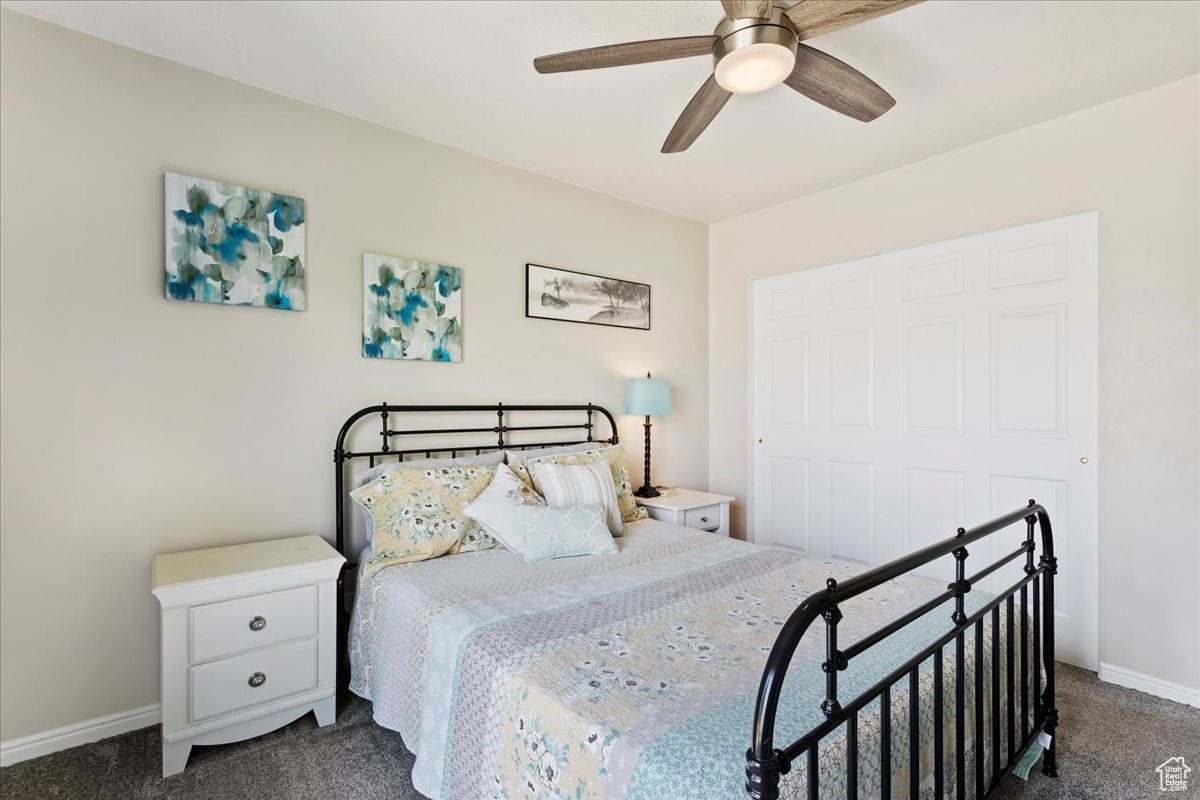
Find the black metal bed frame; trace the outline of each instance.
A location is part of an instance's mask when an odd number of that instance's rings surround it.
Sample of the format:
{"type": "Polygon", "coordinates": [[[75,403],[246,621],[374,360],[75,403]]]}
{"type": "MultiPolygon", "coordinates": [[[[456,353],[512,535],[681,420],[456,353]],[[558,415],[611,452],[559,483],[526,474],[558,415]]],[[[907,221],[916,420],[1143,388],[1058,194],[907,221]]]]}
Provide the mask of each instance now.
{"type": "Polygon", "coordinates": [[[540,405],[536,404],[444,405],[392,405],[385,403],[360,409],[348,418],[339,431],[334,449],[335,479],[336,547],[347,559],[338,582],[339,594],[343,591],[345,571],[355,566],[356,553],[350,552],[345,529],[345,506],[347,494],[345,489],[346,465],[354,459],[367,459],[369,466],[392,459],[402,463],[406,456],[422,456],[426,458],[448,454],[452,457],[468,453],[479,454],[507,449],[522,450],[594,442],[598,444],[619,444],[619,438],[615,418],[606,408],[592,404],[540,405]],[[389,427],[389,419],[405,414],[445,413],[489,413],[497,415],[496,425],[479,427],[435,428],[396,430],[389,427]],[[406,449],[393,448],[392,439],[403,436],[413,437],[462,435],[489,432],[497,437],[494,443],[476,445],[431,443],[406,449]],[[380,415],[380,448],[354,452],[346,449],[347,438],[357,422],[370,415],[380,415]],[[587,416],[581,424],[507,425],[506,415],[526,413],[556,413],[561,412],[582,412],[587,416]],[[585,432],[584,438],[561,441],[537,442],[510,442],[508,434],[570,430],[585,432]],[[609,436],[603,439],[594,438],[596,414],[608,420],[609,436]]]}
{"type": "MultiPolygon", "coordinates": [[[[826,590],[809,596],[785,622],[768,657],[758,692],[751,747],[747,752],[746,789],[753,800],[778,800],[780,778],[798,758],[807,757],[807,800],[818,800],[818,747],[822,738],[846,725],[847,798],[857,800],[858,712],[878,698],[880,707],[881,796],[891,798],[891,691],[894,684],[909,678],[909,764],[919,763],[919,671],[922,663],[933,657],[934,707],[934,797],[945,797],[943,714],[943,648],[955,642],[954,724],[955,799],[967,797],[965,693],[965,631],[974,627],[974,797],[980,800],[991,795],[1042,729],[1052,737],[1059,719],[1055,699],[1054,576],[1057,572],[1049,514],[1032,499],[1028,505],[970,530],[958,528],[957,535],[841,582],[829,578],[826,590]],[[837,627],[842,617],[839,604],[947,555],[954,556],[956,578],[944,592],[845,649],[838,648],[837,627]],[[818,617],[825,622],[826,658],[821,667],[826,677],[826,696],[821,705],[826,721],[783,749],[774,747],[775,719],[784,679],[797,646],[818,617]],[[838,697],[837,676],[853,658],[953,598],[952,629],[853,700],[843,704],[838,697]],[[966,575],[967,546],[1023,520],[1028,526],[1022,545],[970,577],[966,575]],[[971,615],[964,613],[964,597],[979,581],[1023,555],[1025,576],[971,615]],[[984,785],[983,648],[984,618],[991,614],[991,780],[984,785]],[[1006,609],[1006,645],[1007,753],[1000,750],[1000,605],[1006,609]],[[1020,593],[1020,746],[1016,746],[1016,691],[1014,685],[1014,598],[1020,593]],[[1027,730],[1029,719],[1029,595],[1032,591],[1033,725],[1027,730]],[[1035,566],[1034,523],[1040,527],[1042,550],[1035,566]],[[1040,662],[1047,679],[1042,692],[1040,662]]],[[[1053,737],[1044,755],[1043,774],[1057,776],[1053,737]]],[[[919,772],[909,768],[909,798],[919,798],[919,772]]]]}
{"type": "MultiPolygon", "coordinates": [[[[945,647],[954,641],[955,675],[954,717],[955,799],[966,799],[965,632],[974,627],[974,798],[988,798],[1042,730],[1053,737],[1058,721],[1055,697],[1054,575],[1058,572],[1050,520],[1047,509],[1030,499],[1029,505],[928,547],[840,582],[829,578],[826,589],[810,596],[795,610],[783,626],[767,659],[757,697],[751,746],[746,755],[746,789],[751,800],[779,800],[779,780],[801,756],[807,759],[807,800],[818,800],[819,777],[818,750],[822,739],[846,725],[847,799],[857,800],[858,713],[877,698],[880,706],[881,795],[891,798],[891,687],[907,677],[909,692],[909,763],[919,763],[919,673],[922,663],[933,657],[935,719],[944,718],[943,658],[945,647]],[[955,579],[942,593],[843,650],[838,648],[837,629],[842,603],[949,554],[955,559],[955,579]],[[818,618],[824,620],[826,643],[826,696],[820,707],[827,720],[784,748],[774,747],[776,714],[789,664],[803,637],[818,618]],[[838,697],[838,672],[846,669],[853,658],[950,600],[954,600],[953,628],[860,695],[843,704],[838,697]],[[967,547],[1024,520],[1027,536],[1018,548],[970,576],[966,576],[967,547]],[[964,599],[975,584],[1024,555],[1024,577],[972,614],[965,613],[964,599]],[[991,780],[984,783],[983,658],[984,618],[991,614],[991,780]],[[1020,642],[1020,746],[1017,742],[1014,633],[1018,595],[1020,642]],[[1006,610],[1005,686],[999,684],[1001,605],[1006,610]],[[1007,699],[1007,753],[1001,753],[1001,689],[1007,699]],[[1035,523],[1041,531],[1041,554],[1035,565],[1035,523]],[[1029,671],[1033,669],[1032,727],[1030,723],[1029,671]],[[1032,660],[1028,626],[1032,609],[1032,660]]],[[[618,444],[616,421],[607,409],[590,403],[579,405],[392,405],[385,403],[355,411],[339,429],[334,452],[335,472],[336,546],[347,560],[337,584],[341,597],[346,570],[355,566],[345,529],[346,465],[354,459],[366,459],[371,467],[392,458],[402,463],[406,456],[475,453],[595,442],[618,444]],[[394,430],[388,424],[394,415],[444,412],[495,413],[498,421],[493,426],[394,430]],[[403,449],[392,448],[393,437],[473,434],[494,433],[496,442],[481,445],[431,444],[403,449]],[[377,450],[347,451],[347,437],[360,419],[379,414],[381,443],[377,450]],[[584,423],[508,425],[505,414],[524,413],[585,412],[584,423]],[[584,430],[584,439],[513,443],[507,433],[584,430]],[[606,418],[610,436],[600,439],[594,436],[595,414],[606,418]]],[[[934,725],[934,791],[937,798],[945,797],[944,736],[940,722],[934,725]]],[[[1045,752],[1042,772],[1057,776],[1054,738],[1045,752]]],[[[909,769],[909,798],[919,797],[919,771],[909,769]]],[[[339,625],[339,651],[344,654],[345,625],[339,625]]]]}

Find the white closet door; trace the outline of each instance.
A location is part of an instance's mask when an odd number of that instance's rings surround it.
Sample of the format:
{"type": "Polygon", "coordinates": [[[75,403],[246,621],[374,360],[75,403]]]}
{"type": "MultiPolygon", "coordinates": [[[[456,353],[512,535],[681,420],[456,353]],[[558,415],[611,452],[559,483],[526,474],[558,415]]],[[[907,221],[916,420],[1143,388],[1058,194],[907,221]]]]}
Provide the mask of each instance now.
{"type": "MultiPolygon", "coordinates": [[[[1061,568],[1056,583],[1059,658],[1082,666],[1096,668],[1097,216],[1088,213],[756,281],[754,289],[754,471],[751,504],[752,540],[869,565],[883,563],[1037,499],[1050,511],[1061,568]]],[[[971,550],[969,573],[1019,546],[1023,525],[971,550]]],[[[986,591],[1004,589],[1021,573],[1016,562],[979,587],[986,591]]],[[[927,570],[932,577],[951,578],[954,562],[947,557],[927,570]]]]}

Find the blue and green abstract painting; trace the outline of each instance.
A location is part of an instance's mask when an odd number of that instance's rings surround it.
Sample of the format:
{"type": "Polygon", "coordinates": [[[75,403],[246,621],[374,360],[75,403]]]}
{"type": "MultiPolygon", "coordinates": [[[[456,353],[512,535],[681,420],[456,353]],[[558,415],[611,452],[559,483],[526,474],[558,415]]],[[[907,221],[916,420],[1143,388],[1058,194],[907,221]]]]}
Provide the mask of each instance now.
{"type": "Polygon", "coordinates": [[[305,309],[305,202],[301,198],[166,172],[165,177],[166,221],[166,274],[165,289],[167,298],[177,300],[267,307],[288,310],[305,309]]]}
{"type": "Polygon", "coordinates": [[[364,299],[362,351],[364,357],[455,362],[462,360],[462,276],[459,268],[406,259],[363,253],[363,295],[364,299]]]}

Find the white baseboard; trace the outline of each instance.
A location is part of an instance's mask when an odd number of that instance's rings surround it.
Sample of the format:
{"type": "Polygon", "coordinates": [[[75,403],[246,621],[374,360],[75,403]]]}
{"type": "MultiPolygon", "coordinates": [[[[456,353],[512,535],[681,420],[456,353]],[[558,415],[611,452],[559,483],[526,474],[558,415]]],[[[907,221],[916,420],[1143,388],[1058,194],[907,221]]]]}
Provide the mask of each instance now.
{"type": "Polygon", "coordinates": [[[1101,662],[1098,673],[1100,680],[1118,685],[1191,706],[1200,708],[1200,690],[1186,687],[1148,675],[1101,662]]]}
{"type": "Polygon", "coordinates": [[[160,704],[144,707],[76,723],[18,739],[0,742],[0,767],[6,767],[13,764],[142,728],[159,724],[161,720],[160,704]]]}

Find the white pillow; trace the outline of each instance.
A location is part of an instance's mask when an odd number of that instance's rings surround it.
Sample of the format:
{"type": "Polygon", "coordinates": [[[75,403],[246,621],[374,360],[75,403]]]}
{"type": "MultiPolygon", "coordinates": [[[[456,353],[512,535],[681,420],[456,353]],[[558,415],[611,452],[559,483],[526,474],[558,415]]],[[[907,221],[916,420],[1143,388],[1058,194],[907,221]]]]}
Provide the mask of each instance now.
{"type": "Polygon", "coordinates": [[[463,513],[480,524],[484,530],[509,550],[523,553],[525,538],[525,527],[516,520],[516,508],[523,506],[545,506],[543,498],[518,478],[507,465],[498,465],[490,484],[472,501],[462,508],[463,513]]]}
{"type": "Polygon", "coordinates": [[[563,507],[599,504],[604,508],[609,531],[614,537],[622,533],[622,517],[617,499],[614,481],[609,463],[603,460],[586,464],[576,465],[557,464],[547,462],[534,464],[535,485],[540,487],[548,507],[563,507]]]}

